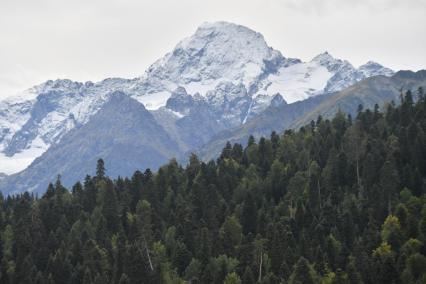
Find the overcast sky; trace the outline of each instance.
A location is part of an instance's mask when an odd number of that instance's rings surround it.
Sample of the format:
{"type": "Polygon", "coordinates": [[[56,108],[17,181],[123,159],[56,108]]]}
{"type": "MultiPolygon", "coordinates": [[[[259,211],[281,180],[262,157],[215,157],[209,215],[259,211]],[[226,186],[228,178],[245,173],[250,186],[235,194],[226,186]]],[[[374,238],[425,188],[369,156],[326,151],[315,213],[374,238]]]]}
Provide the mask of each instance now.
{"type": "Polygon", "coordinates": [[[49,79],[66,78],[81,81],[97,81],[107,77],[119,77],[132,78],[143,74],[147,67],[174,47],[179,40],[192,34],[202,22],[223,20],[245,25],[263,34],[268,44],[286,56],[300,58],[305,61],[326,50],[336,57],[348,60],[357,67],[371,59],[396,70],[405,69],[417,70],[426,68],[426,0],[212,0],[67,0],[0,0],[0,99],[49,79]]]}

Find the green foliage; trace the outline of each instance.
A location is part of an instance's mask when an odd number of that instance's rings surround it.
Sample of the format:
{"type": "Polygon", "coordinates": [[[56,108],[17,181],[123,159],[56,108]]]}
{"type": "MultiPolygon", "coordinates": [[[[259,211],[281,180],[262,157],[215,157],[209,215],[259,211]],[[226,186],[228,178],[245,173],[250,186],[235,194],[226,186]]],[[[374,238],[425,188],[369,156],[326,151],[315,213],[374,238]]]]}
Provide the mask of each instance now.
{"type": "Polygon", "coordinates": [[[234,256],[234,252],[238,249],[238,247],[241,243],[243,234],[242,233],[242,227],[239,222],[237,218],[234,216],[228,216],[225,220],[220,229],[219,235],[222,242],[222,245],[225,250],[233,254],[234,256]]]}
{"type": "Polygon", "coordinates": [[[289,284],[310,284],[319,283],[318,275],[317,274],[315,270],[309,262],[303,257],[301,257],[295,265],[293,269],[293,271],[289,279],[289,284]]]}
{"type": "Polygon", "coordinates": [[[390,244],[393,249],[398,249],[401,243],[402,237],[402,233],[400,224],[399,220],[396,216],[390,215],[386,218],[386,219],[382,227],[382,233],[381,231],[382,240],[385,242],[390,244]]]}
{"type": "Polygon", "coordinates": [[[239,276],[234,272],[230,273],[226,276],[224,282],[222,283],[227,284],[241,284],[241,281],[239,276]]]}
{"type": "Polygon", "coordinates": [[[45,194],[39,198],[26,193],[4,198],[0,195],[0,283],[311,283],[426,283],[426,183],[426,103],[423,95],[416,99],[411,93],[402,98],[401,106],[389,105],[383,115],[378,109],[361,111],[354,120],[339,112],[333,120],[319,119],[298,131],[288,130],[282,135],[272,134],[270,139],[250,137],[247,147],[228,142],[217,161],[202,162],[192,153],[185,168],[173,160],[159,169],[157,173],[136,171],[132,177],[113,180],[107,177],[104,162],[99,159],[95,177],[87,176],[83,183],[77,183],[70,192],[61,185],[60,179],[49,185],[45,194]]]}
{"type": "Polygon", "coordinates": [[[247,266],[244,273],[242,277],[242,283],[247,284],[255,284],[256,282],[252,271],[249,266],[247,266]]]}
{"type": "Polygon", "coordinates": [[[406,260],[406,267],[404,271],[403,272],[403,279],[405,283],[414,283],[419,280],[426,280],[426,257],[420,253],[416,253],[412,255],[406,260]]]}

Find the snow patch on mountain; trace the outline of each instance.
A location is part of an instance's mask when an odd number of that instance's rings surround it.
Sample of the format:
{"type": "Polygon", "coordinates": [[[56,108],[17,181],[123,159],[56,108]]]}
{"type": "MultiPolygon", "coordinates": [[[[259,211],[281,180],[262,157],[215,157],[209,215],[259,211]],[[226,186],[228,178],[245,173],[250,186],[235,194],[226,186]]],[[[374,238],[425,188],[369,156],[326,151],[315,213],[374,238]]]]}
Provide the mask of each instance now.
{"type": "Polygon", "coordinates": [[[0,152],[0,172],[8,175],[11,174],[22,171],[32,163],[34,159],[42,155],[50,146],[44,142],[40,137],[35,138],[28,147],[22,151],[12,156],[8,156],[4,153],[0,152]]]}
{"type": "Polygon", "coordinates": [[[138,101],[142,103],[145,107],[146,109],[151,110],[156,110],[166,105],[167,101],[170,97],[171,93],[167,91],[163,91],[161,92],[146,94],[142,96],[138,96],[136,97],[138,101]]]}
{"type": "Polygon", "coordinates": [[[51,80],[30,89],[16,96],[0,102],[0,171],[9,174],[17,172],[25,168],[36,158],[49,148],[51,144],[59,142],[63,135],[78,126],[87,123],[90,117],[97,112],[106,101],[110,92],[117,88],[121,88],[130,81],[123,79],[108,79],[96,84],[89,82],[83,83],[71,81],[72,80],[51,80]]]}
{"type": "Polygon", "coordinates": [[[265,94],[275,95],[274,94],[279,93],[289,104],[301,100],[303,100],[311,96],[323,91],[328,81],[333,75],[327,68],[314,61],[305,63],[301,63],[280,69],[278,73],[270,75],[268,79],[269,83],[264,87],[265,94]]]}

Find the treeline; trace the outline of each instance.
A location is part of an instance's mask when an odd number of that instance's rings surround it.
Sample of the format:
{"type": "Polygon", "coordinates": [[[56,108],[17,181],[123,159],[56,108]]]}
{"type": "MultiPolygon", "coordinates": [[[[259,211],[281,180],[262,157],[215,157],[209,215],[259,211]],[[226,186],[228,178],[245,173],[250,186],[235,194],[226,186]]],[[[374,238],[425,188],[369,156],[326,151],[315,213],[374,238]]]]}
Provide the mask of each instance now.
{"type": "Polygon", "coordinates": [[[83,183],[77,183],[69,191],[58,182],[49,186],[43,197],[37,198],[28,193],[0,198],[0,256],[1,262],[0,283],[292,283],[426,283],[426,102],[423,90],[414,93],[408,91],[401,97],[401,105],[389,104],[384,114],[377,108],[363,111],[361,105],[356,119],[339,112],[331,121],[320,118],[296,132],[289,130],[282,135],[272,133],[269,139],[262,138],[258,141],[251,137],[246,148],[228,143],[217,160],[204,163],[193,154],[187,166],[183,167],[173,160],[154,173],[136,171],[132,177],[112,180],[106,176],[103,161],[98,161],[96,177],[87,176],[83,183]]]}

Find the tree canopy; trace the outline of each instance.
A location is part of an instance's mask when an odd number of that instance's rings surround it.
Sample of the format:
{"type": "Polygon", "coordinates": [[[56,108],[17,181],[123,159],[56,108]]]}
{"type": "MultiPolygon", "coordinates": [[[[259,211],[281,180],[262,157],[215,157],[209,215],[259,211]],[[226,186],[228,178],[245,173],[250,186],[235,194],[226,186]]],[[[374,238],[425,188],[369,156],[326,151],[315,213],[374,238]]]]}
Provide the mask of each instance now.
{"type": "Polygon", "coordinates": [[[288,130],[281,135],[272,133],[270,138],[249,139],[247,146],[228,143],[216,161],[203,162],[195,154],[191,155],[188,165],[183,166],[172,160],[154,173],[149,170],[135,172],[132,177],[109,179],[102,159],[98,163],[95,177],[88,176],[68,190],[63,187],[59,178],[40,198],[28,193],[0,198],[0,283],[426,283],[426,101],[422,92],[416,93],[407,92],[401,99],[401,105],[389,104],[383,112],[360,108],[356,119],[339,112],[332,120],[321,118],[296,131],[288,130]]]}

